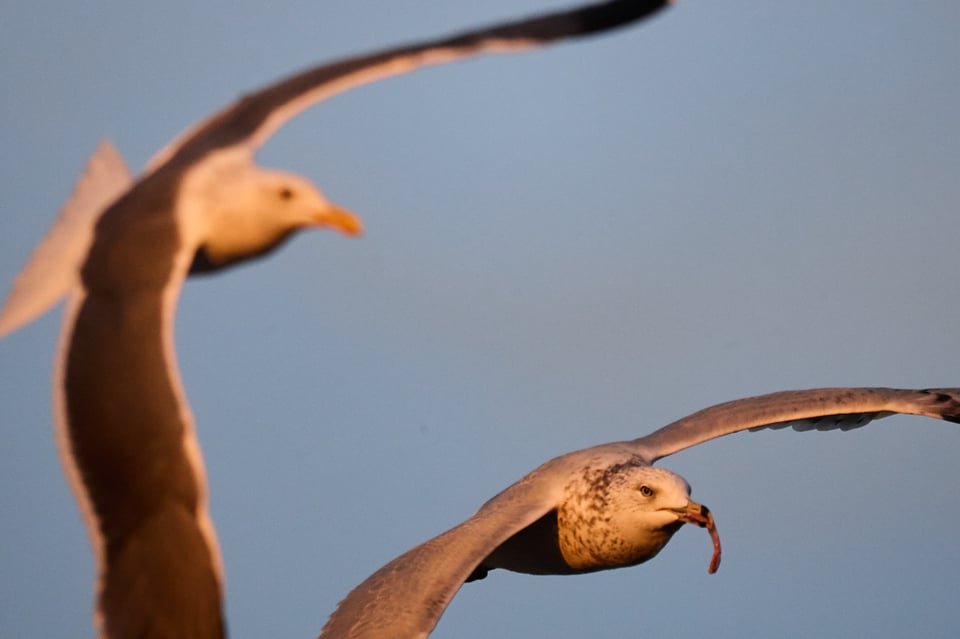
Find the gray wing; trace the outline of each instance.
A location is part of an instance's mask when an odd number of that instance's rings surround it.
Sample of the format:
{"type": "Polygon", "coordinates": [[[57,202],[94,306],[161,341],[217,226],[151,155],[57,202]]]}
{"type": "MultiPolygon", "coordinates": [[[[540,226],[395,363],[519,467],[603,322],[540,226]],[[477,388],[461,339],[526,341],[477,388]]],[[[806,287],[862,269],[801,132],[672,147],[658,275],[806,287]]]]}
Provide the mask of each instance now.
{"type": "Polygon", "coordinates": [[[338,605],[321,632],[320,639],[407,639],[427,637],[458,590],[473,571],[494,549],[513,535],[558,506],[564,482],[551,481],[555,473],[545,472],[549,464],[531,473],[489,501],[472,517],[458,526],[410,550],[381,568],[358,586],[338,605]]]}
{"type": "Polygon", "coordinates": [[[175,158],[179,161],[191,161],[216,148],[241,146],[253,151],[266,141],[283,123],[317,102],[360,85],[430,65],[450,62],[485,53],[507,53],[535,48],[559,40],[595,34],[629,24],[652,14],[669,4],[672,0],[615,0],[462,33],[455,36],[390,49],[313,68],[292,76],[245,97],[184,134],[156,155],[147,166],[150,171],[175,158]]]}
{"type": "Polygon", "coordinates": [[[650,463],[671,454],[717,437],[744,430],[777,429],[792,426],[796,431],[841,429],[846,430],[863,426],[873,420],[897,413],[919,415],[960,423],[960,388],[909,390],[886,388],[826,388],[780,392],[727,402],[702,410],[631,442],[650,463]]]}

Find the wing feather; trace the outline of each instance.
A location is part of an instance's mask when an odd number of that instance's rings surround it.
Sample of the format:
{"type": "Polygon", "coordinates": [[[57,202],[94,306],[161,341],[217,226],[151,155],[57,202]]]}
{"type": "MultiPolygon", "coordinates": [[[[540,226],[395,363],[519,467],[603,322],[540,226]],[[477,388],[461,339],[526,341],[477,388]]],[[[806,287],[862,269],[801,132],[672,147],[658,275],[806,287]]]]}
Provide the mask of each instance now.
{"type": "Polygon", "coordinates": [[[626,25],[651,15],[670,4],[672,0],[614,0],[461,33],[454,36],[390,49],[312,68],[282,80],[247,96],[188,131],[159,152],[148,164],[147,171],[153,170],[169,161],[190,162],[214,149],[229,146],[242,146],[253,152],[287,121],[315,103],[358,86],[427,66],[451,62],[486,53],[508,53],[536,48],[559,40],[595,34],[626,25]]]}
{"type": "Polygon", "coordinates": [[[320,639],[405,639],[428,636],[454,596],[473,571],[497,546],[556,507],[562,495],[562,482],[552,480],[564,467],[558,463],[542,466],[493,498],[462,524],[408,551],[384,566],[354,589],[338,606],[321,632],[320,639]]]}
{"type": "Polygon", "coordinates": [[[960,388],[913,390],[885,388],[823,388],[819,389],[780,392],[726,402],[700,411],[670,424],[644,437],[633,440],[632,444],[640,449],[639,453],[652,463],[656,460],[711,439],[744,430],[779,429],[790,427],[800,432],[812,430],[848,430],[864,426],[874,420],[898,413],[926,416],[960,423],[960,388]]]}
{"type": "Polygon", "coordinates": [[[35,319],[51,308],[76,284],[80,266],[88,251],[96,222],[107,207],[129,188],[132,180],[125,163],[111,143],[104,141],[99,145],[88,161],[70,197],[62,209],[58,218],[36,249],[15,282],[0,314],[0,338],[35,319]]]}

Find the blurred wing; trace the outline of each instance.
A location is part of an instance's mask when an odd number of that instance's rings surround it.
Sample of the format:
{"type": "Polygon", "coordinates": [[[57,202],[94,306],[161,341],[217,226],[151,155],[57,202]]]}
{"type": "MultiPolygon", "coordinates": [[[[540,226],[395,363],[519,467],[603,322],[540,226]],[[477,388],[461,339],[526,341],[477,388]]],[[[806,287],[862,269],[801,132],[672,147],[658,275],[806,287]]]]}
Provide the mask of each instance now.
{"type": "Polygon", "coordinates": [[[38,317],[55,304],[76,284],[80,268],[91,243],[95,224],[105,209],[130,187],[131,181],[129,172],[118,152],[109,142],[104,141],[97,148],[89,160],[71,195],[53,226],[35,250],[27,264],[16,280],[0,314],[0,337],[10,333],[38,317]]]}
{"type": "Polygon", "coordinates": [[[536,48],[558,40],[589,35],[620,27],[648,16],[669,4],[671,0],[614,0],[463,33],[455,36],[391,49],[309,69],[247,96],[187,132],[158,153],[147,166],[149,172],[178,155],[178,160],[191,161],[212,149],[230,146],[244,146],[252,152],[265,142],[282,124],[313,104],[357,86],[431,65],[451,62],[485,53],[506,53],[536,48]]]}
{"type": "Polygon", "coordinates": [[[542,466],[487,502],[476,514],[460,525],[412,549],[384,566],[358,586],[338,605],[321,632],[320,639],[407,639],[427,637],[458,590],[473,571],[497,546],[556,507],[562,494],[562,482],[552,481],[542,466]]]}
{"type": "Polygon", "coordinates": [[[732,401],[705,409],[677,421],[631,443],[642,449],[638,452],[652,464],[656,460],[711,439],[743,430],[778,429],[789,426],[798,431],[839,429],[847,430],[863,426],[873,420],[897,413],[920,415],[960,423],[960,388],[915,390],[883,388],[826,388],[818,389],[780,392],[732,401]]]}

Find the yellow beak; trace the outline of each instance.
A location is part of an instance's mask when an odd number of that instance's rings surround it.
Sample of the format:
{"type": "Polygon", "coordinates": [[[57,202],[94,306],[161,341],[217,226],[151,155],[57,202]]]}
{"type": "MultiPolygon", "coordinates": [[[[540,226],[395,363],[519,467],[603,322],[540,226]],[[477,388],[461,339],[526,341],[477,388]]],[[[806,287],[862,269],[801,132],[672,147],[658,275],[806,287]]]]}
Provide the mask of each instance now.
{"type": "Polygon", "coordinates": [[[363,230],[363,224],[359,217],[347,209],[332,204],[318,213],[315,219],[317,225],[333,229],[349,236],[358,236],[362,234],[363,230]]]}

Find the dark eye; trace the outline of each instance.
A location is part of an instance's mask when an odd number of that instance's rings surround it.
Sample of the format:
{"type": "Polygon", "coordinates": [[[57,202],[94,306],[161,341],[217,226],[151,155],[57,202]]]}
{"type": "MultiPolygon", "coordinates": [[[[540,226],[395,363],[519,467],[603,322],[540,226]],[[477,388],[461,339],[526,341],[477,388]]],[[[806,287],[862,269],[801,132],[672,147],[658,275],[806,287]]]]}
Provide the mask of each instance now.
{"type": "Polygon", "coordinates": [[[647,497],[652,497],[654,493],[653,489],[648,486],[644,484],[640,486],[639,491],[642,496],[647,497]]]}
{"type": "Polygon", "coordinates": [[[283,200],[291,200],[294,196],[294,191],[288,187],[283,187],[279,192],[279,197],[283,200]]]}

